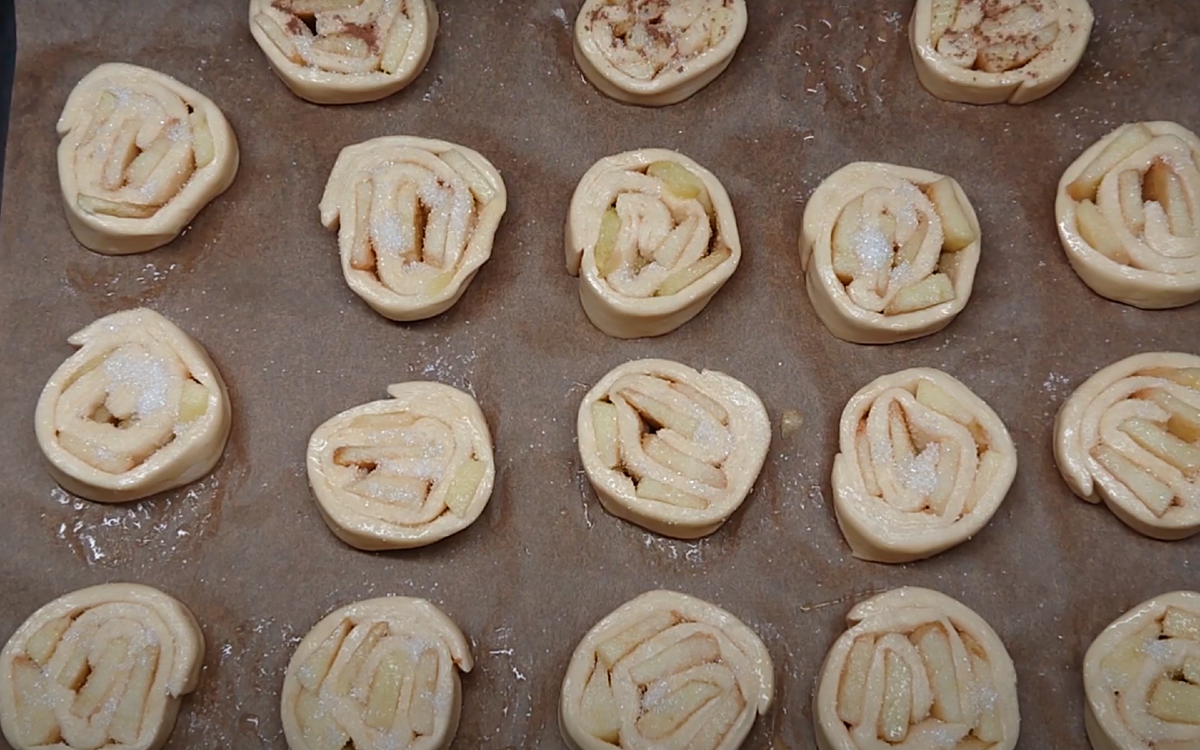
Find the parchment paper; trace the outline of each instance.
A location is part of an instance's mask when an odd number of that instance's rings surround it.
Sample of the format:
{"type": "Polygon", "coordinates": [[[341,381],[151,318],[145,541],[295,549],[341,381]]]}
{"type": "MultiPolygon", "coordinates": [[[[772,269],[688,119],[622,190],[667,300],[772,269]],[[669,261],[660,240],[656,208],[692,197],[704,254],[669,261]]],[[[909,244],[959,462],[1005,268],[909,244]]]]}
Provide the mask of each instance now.
{"type": "Polygon", "coordinates": [[[200,688],[184,705],[168,748],[284,748],[277,698],[293,644],[331,608],[387,593],[428,597],[470,636],[478,667],[467,677],[458,748],[560,748],[555,702],[569,655],[586,630],[620,603],[650,588],[669,586],[730,608],[764,638],[777,664],[778,706],[756,726],[746,748],[812,748],[810,698],[817,670],[855,598],[903,584],[930,586],[963,600],[998,630],[1018,666],[1024,748],[1085,749],[1081,664],[1088,643],[1112,619],[1152,594],[1200,586],[1199,539],[1171,544],[1142,539],[1105,510],[1074,499],[1054,468],[1050,447],[1053,414],[1074,387],[1102,366],[1145,349],[1200,350],[1200,307],[1145,313],[1096,297],[1071,273],[1055,233],[1052,206],[1057,178],[1085,147],[1126,120],[1171,119],[1200,130],[1200,16],[1192,0],[1093,0],[1098,21],[1085,62],[1063,89],[1032,106],[979,108],[939,102],[918,87],[906,41],[909,0],[751,0],[750,30],[729,70],[697,97],[669,109],[641,109],[610,102],[582,80],[571,55],[570,28],[580,0],[442,0],[436,49],[426,72],[403,93],[372,105],[323,108],[298,100],[277,80],[248,32],[245,0],[91,2],[18,0],[19,49],[2,217],[0,460],[0,639],[46,601],[82,586],[123,579],[155,585],[185,601],[201,621],[209,648],[200,688]],[[204,482],[135,505],[106,507],[70,498],[48,478],[34,438],[32,416],[40,388],[71,350],[65,338],[99,316],[141,304],[162,311],[208,348],[230,387],[236,423],[224,461],[204,482]],[[828,498],[837,419],[848,397],[876,376],[917,364],[943,368],[968,384],[1004,418],[1021,452],[1018,479],[999,513],[979,537],[928,562],[892,567],[855,561],[838,532],[828,498]],[[580,472],[574,425],[579,399],[610,367],[650,355],[738,376],[759,393],[776,423],[788,408],[804,415],[804,430],[774,442],[755,491],[724,529],[697,544],[666,540],[605,514],[580,472]],[[870,349],[835,340],[818,322],[803,290],[797,246],[803,202],[825,175],[853,160],[885,160],[953,174],[971,196],[984,230],[983,258],[971,304],[946,332],[910,343],[870,349]],[[62,214],[55,164],[55,123],[69,90],[92,66],[115,59],[157,68],[204,92],[223,108],[241,140],[242,168],[231,190],[203,211],[182,238],[150,254],[107,259],[76,244],[62,214]],[[717,173],[733,198],[746,253],[741,267],[700,318],[663,338],[630,342],[606,338],[588,323],[562,259],[562,230],[571,193],[583,172],[599,157],[645,145],[679,149],[717,173]],[[450,139],[481,151],[501,169],[511,198],[492,256],[457,307],[429,322],[398,326],[374,314],[342,281],[334,236],[318,224],[317,202],[339,148],[386,133],[450,139]],[[388,383],[432,378],[475,394],[495,434],[498,479],[486,513],[471,529],[421,551],[368,555],[339,543],[318,516],[303,470],[306,440],[316,425],[345,408],[383,397],[388,383]]]}

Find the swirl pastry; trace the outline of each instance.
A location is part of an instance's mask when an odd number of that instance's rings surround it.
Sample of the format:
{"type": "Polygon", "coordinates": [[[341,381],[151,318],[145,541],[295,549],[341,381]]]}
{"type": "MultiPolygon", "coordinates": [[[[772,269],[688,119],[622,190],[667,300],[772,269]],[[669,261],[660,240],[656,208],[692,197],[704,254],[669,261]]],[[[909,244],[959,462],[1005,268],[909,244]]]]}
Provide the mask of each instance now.
{"type": "Polygon", "coordinates": [[[348,104],[375,101],[400,91],[418,77],[430,59],[438,27],[438,14],[433,0],[250,0],[249,18],[252,35],[266,55],[274,71],[296,96],[317,104],[348,104]]]}
{"type": "Polygon", "coordinates": [[[770,653],[754,632],[728,612],[696,598],[669,591],[650,591],[626,603],[596,624],[576,647],[563,682],[559,708],[560,732],[571,750],[656,750],[660,748],[686,748],[690,750],[736,750],[748,735],[757,715],[765,714],[774,699],[774,677],[770,653]]]}
{"type": "Polygon", "coordinates": [[[1089,647],[1084,663],[1084,686],[1087,700],[1086,729],[1094,750],[1187,750],[1200,746],[1200,593],[1181,591],[1167,594],[1143,603],[1125,614],[1106,628],[1089,647]]]}
{"type": "Polygon", "coordinates": [[[623,364],[607,374],[584,396],[577,418],[579,449],[586,474],[607,512],[662,535],[692,540],[715,532],[745,500],[763,466],[770,443],[771,429],[767,412],[756,394],[740,381],[719,372],[697,370],[668,360],[647,359],[623,364]]]}
{"type": "Polygon", "coordinates": [[[1171,122],[1149,122],[1124,125],[1085,151],[1065,172],[1057,188],[1056,211],[1059,235],[1073,269],[1094,292],[1110,299],[1144,309],[1161,309],[1185,306],[1200,299],[1200,138],[1184,128],[1171,122]]]}
{"type": "Polygon", "coordinates": [[[1016,746],[1020,724],[1014,665],[998,635],[980,616],[956,600],[930,589],[907,587],[889,591],[856,605],[847,616],[848,629],[839,637],[825,659],[814,700],[814,726],[819,750],[1011,750],[1016,746]]]}
{"type": "Polygon", "coordinates": [[[1122,521],[1140,533],[1160,540],[1178,540],[1200,532],[1200,355],[1164,352],[1136,355],[1102,369],[1079,387],[1061,407],[1055,423],[1055,457],[1059,470],[1073,493],[1093,504],[1102,500],[1122,521]]]}
{"type": "Polygon", "coordinates": [[[835,172],[818,187],[805,208],[800,246],[808,293],[818,317],[835,336],[861,345],[894,343],[932,334],[946,327],[966,305],[970,297],[981,248],[981,231],[972,205],[956,180],[928,171],[878,163],[853,163],[835,172]]]}
{"type": "Polygon", "coordinates": [[[133,584],[107,584],[75,591],[40,608],[19,628],[0,653],[0,728],[13,749],[91,750],[98,748],[120,748],[124,750],[155,750],[165,744],[174,725],[182,697],[196,688],[204,653],[203,635],[193,616],[179,601],[151,587],[133,584]]]}
{"type": "Polygon", "coordinates": [[[320,621],[300,643],[290,661],[283,685],[281,715],[289,750],[341,750],[348,746],[360,750],[446,750],[457,731],[461,709],[460,671],[469,672],[474,665],[468,644],[460,629],[436,607],[423,599],[388,597],[357,602],[332,613],[320,621]]]}
{"type": "Polygon", "coordinates": [[[643,149],[604,158],[587,171],[574,192],[565,230],[567,271],[580,277],[580,296],[585,313],[596,327],[610,336],[629,339],[667,334],[698,315],[736,270],[742,254],[734,212],[727,193],[714,175],[684,155],[662,149],[643,149]]]}
{"type": "Polygon", "coordinates": [[[240,164],[236,137],[220,109],[207,97],[164,74],[128,64],[107,63],[95,68],[73,88],[56,127],[59,135],[58,170],[68,223],[77,240],[92,251],[114,255],[145,252],[169,243],[214,199],[231,186],[240,164]]]}
{"type": "Polygon", "coordinates": [[[224,382],[205,350],[180,329],[155,311],[143,308],[116,313],[97,320],[67,340],[80,349],[57,369],[42,391],[35,411],[36,435],[55,481],[72,493],[98,502],[113,503],[132,501],[194,482],[210,472],[222,455],[230,431],[231,411],[224,382]]]}
{"type": "Polygon", "coordinates": [[[983,105],[1000,103],[1023,104],[1045,97],[1063,84],[1078,67],[1087,46],[1094,18],[1087,0],[917,0],[910,22],[910,44],[919,80],[931,94],[943,100],[983,105]]]}
{"type": "Polygon", "coordinates": [[[1016,475],[1017,457],[1012,438],[996,413],[962,383],[939,370],[919,368],[881,377],[857,393],[847,405],[840,420],[839,452],[835,458],[832,477],[835,513],[839,524],[856,558],[895,564],[929,557],[957,545],[977,534],[997,511],[1016,475]]]}
{"type": "Polygon", "coordinates": [[[441,141],[404,136],[378,138],[344,148],[337,159],[320,204],[321,221],[327,229],[337,230],[343,273],[351,289],[381,315],[395,321],[421,320],[437,315],[454,306],[492,251],[494,236],[506,208],[506,189],[500,174],[488,160],[473,150],[441,141]]]}
{"type": "Polygon", "coordinates": [[[744,0],[586,0],[576,18],[574,44],[575,58],[586,79],[604,94],[622,102],[646,106],[662,106],[678,103],[690,97],[716,79],[729,65],[746,32],[748,15],[744,0]]]}
{"type": "Polygon", "coordinates": [[[410,382],[388,386],[389,399],[365,404],[339,414],[318,427],[310,439],[307,453],[308,476],[322,514],[332,531],[346,543],[363,550],[412,548],[431,544],[468,527],[483,512],[492,492],[495,472],[491,438],[484,415],[473,398],[457,389],[434,382],[410,382]]]}

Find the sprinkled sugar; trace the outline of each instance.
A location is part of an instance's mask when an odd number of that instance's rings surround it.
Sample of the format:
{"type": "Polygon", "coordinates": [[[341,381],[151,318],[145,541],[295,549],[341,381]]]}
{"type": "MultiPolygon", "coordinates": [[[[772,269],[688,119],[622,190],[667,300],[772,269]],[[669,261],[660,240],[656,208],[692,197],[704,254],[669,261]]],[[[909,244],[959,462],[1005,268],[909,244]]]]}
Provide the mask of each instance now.
{"type": "Polygon", "coordinates": [[[928,497],[935,489],[938,481],[937,468],[940,451],[940,443],[930,443],[915,457],[905,462],[901,469],[901,480],[905,487],[922,497],[928,497]]]}
{"type": "Polygon", "coordinates": [[[118,349],[104,363],[105,373],[111,381],[114,388],[133,390],[136,395],[136,413],[142,417],[150,416],[168,407],[170,386],[175,374],[163,360],[141,349],[118,349]]]}
{"type": "Polygon", "coordinates": [[[893,256],[893,243],[883,232],[879,227],[865,227],[857,232],[853,239],[853,244],[861,269],[865,272],[871,274],[877,273],[886,269],[891,265],[893,256]]]}

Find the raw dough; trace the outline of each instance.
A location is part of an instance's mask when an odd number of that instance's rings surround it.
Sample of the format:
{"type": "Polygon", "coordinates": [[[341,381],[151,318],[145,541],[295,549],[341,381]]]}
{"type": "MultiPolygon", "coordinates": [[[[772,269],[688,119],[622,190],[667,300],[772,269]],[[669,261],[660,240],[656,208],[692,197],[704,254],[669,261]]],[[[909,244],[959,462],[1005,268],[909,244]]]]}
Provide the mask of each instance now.
{"type": "Polygon", "coordinates": [[[196,689],[205,651],[202,633],[192,614],[178,600],[144,585],[117,583],[82,589],[57,599],[38,610],[17,630],[0,653],[0,727],[14,750],[119,748],[123,750],[155,750],[165,744],[175,723],[182,696],[196,689]]]}
{"type": "Polygon", "coordinates": [[[563,682],[558,710],[561,736],[572,750],[644,750],[651,748],[686,748],[690,750],[737,750],[750,732],[756,716],[766,714],[774,698],[773,664],[765,645],[753,631],[728,612],[697,598],[669,591],[651,591],[626,603],[596,624],[576,647],[563,682]]]}
{"type": "Polygon", "coordinates": [[[648,359],[626,363],[609,372],[583,399],[578,414],[578,440],[582,463],[590,482],[607,512],[660,534],[683,539],[694,539],[713,533],[737,510],[748,495],[764,463],[771,438],[770,420],[760,399],[744,383],[719,372],[697,370],[668,360],[648,359]]]}
{"type": "Polygon", "coordinates": [[[840,420],[840,450],[834,461],[832,484],[837,521],[856,557],[877,562],[898,563],[927,558],[966,541],[980,531],[999,508],[1015,476],[1017,465],[1016,447],[1003,423],[992,409],[958,380],[936,369],[916,368],[879,378],[858,392],[847,405],[840,420]]]}
{"type": "Polygon", "coordinates": [[[458,301],[480,267],[490,258],[495,233],[506,208],[507,192],[499,172],[486,158],[472,150],[442,141],[404,136],[376,138],[341,150],[320,202],[321,221],[327,229],[337,230],[343,273],[352,290],[383,316],[398,322],[430,318],[445,311],[458,301]]]}
{"type": "Polygon", "coordinates": [[[839,637],[825,659],[814,698],[814,726],[819,750],[975,750],[1014,750],[1020,727],[1015,668],[999,636],[980,616],[956,600],[933,590],[908,587],[895,589],[857,604],[846,617],[849,628],[839,637]]]}
{"type": "Polygon", "coordinates": [[[249,29],[278,76],[296,96],[317,104],[348,104],[375,101],[400,91],[419,76],[431,57],[438,28],[438,15],[434,0],[250,0],[249,29]]]}
{"type": "Polygon", "coordinates": [[[604,94],[623,102],[647,106],[665,106],[685,100],[713,81],[727,68],[743,38],[747,27],[747,10],[744,0],[586,0],[576,18],[574,40],[575,58],[586,79],[604,94]]]}
{"type": "Polygon", "coordinates": [[[1059,184],[1056,207],[1059,235],[1073,269],[1094,292],[1110,299],[1144,309],[1161,309],[1185,306],[1200,300],[1200,138],[1179,125],[1168,122],[1149,122],[1124,125],[1089,148],[1067,169],[1059,184]]]}
{"type": "Polygon", "coordinates": [[[100,253],[120,255],[149,251],[172,241],[210,201],[231,186],[239,167],[239,150],[235,135],[220,109],[207,97],[164,74],[129,64],[107,63],[96,68],[74,86],[58,122],[58,170],[67,219],[73,234],[83,246],[100,253]]]}
{"type": "Polygon", "coordinates": [[[495,471],[491,439],[484,415],[472,397],[452,387],[432,382],[410,382],[388,386],[391,399],[369,403],[339,414],[318,427],[310,439],[307,454],[308,476],[322,514],[331,530],[346,543],[363,550],[411,548],[430,544],[465,529],[481,515],[492,493],[495,471]]]}
{"type": "Polygon", "coordinates": [[[1094,18],[1087,0],[917,0],[910,22],[909,40],[919,80],[934,96],[944,100],[982,105],[999,103],[1024,104],[1043,97],[1062,86],[1083,59],[1094,18]]]}
{"type": "Polygon", "coordinates": [[[878,163],[853,163],[835,172],[818,187],[805,208],[800,248],[808,295],[819,318],[836,337],[860,344],[890,344],[940,332],[964,309],[970,297],[981,250],[981,232],[975,212],[960,185],[951,178],[928,171],[878,163]]]}
{"type": "Polygon", "coordinates": [[[735,216],[727,193],[714,175],[684,155],[664,149],[645,149],[603,158],[584,175],[574,193],[565,232],[567,271],[580,277],[580,294],[584,311],[595,326],[610,336],[629,339],[667,334],[699,314],[737,268],[742,254],[735,216]]]}
{"type": "Polygon", "coordinates": [[[194,482],[210,472],[223,454],[231,424],[231,410],[224,382],[205,350],[174,324],[153,310],[138,308],[103,317],[67,339],[71,345],[81,348],[56,370],[40,395],[35,414],[36,435],[52,476],[65,489],[87,499],[107,503],[132,501],[194,482]]]}
{"type": "Polygon", "coordinates": [[[1062,406],[1056,418],[1054,452],[1058,467],[1072,492],[1092,504],[1102,501],[1126,524],[1144,535],[1163,540],[1180,540],[1200,532],[1200,356],[1182,353],[1162,352],[1136,355],[1102,369],[1080,386],[1062,406]]]}
{"type": "Polygon", "coordinates": [[[1168,593],[1138,605],[1107,627],[1089,647],[1084,663],[1083,680],[1087,700],[1086,727],[1093,750],[1186,750],[1200,746],[1200,593],[1181,591],[1168,593]]]}
{"type": "Polygon", "coordinates": [[[447,750],[457,730],[461,711],[460,671],[469,673],[474,666],[469,646],[460,629],[435,606],[420,598],[388,597],[357,602],[328,614],[303,638],[290,661],[283,684],[281,712],[285,736],[290,750],[339,750],[349,744],[356,750],[447,750]]]}

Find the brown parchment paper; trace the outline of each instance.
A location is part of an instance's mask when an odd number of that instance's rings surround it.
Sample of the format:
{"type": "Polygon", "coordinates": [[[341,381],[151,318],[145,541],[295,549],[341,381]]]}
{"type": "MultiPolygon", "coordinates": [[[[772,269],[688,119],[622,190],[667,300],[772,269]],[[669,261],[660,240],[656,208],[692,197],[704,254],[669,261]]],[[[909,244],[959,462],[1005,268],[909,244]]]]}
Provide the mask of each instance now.
{"type": "Polygon", "coordinates": [[[569,655],[586,630],[620,603],[655,586],[687,591],[729,608],[762,635],[776,663],[778,702],[745,743],[747,748],[812,748],[810,698],[818,667],[857,597],[903,584],[930,586],[961,599],[991,622],[1017,662],[1025,748],[1086,748],[1080,663],[1091,638],[1125,609],[1161,591],[1200,587],[1200,538],[1168,545],[1139,537],[1105,510],[1076,501],[1056,473],[1050,447],[1053,414],[1070,392],[1098,368],[1136,352],[1158,349],[1200,350],[1200,306],[1165,312],[1141,312],[1094,296],[1070,271],[1054,231],[1052,198],[1061,172],[1088,145],[1126,120],[1171,119],[1200,130],[1200,15],[1193,0],[1093,0],[1098,21],[1085,61],[1065,87],[1034,105],[979,108],[939,102],[918,87],[906,42],[910,0],[750,0],[750,29],[728,72],[685,104],[654,110],[619,105],[585,83],[571,58],[570,28],[580,0],[440,0],[441,27],[430,66],[409,89],[376,104],[326,109],[298,100],[275,78],[247,30],[245,0],[18,1],[19,47],[0,235],[0,425],[0,639],[50,598],[105,580],[146,582],[181,598],[199,617],[208,646],[202,682],[180,714],[169,748],[284,748],[277,698],[293,644],[331,608],[390,593],[430,598],[468,633],[478,665],[466,679],[458,748],[560,748],[555,701],[569,655]],[[139,305],[165,313],[209,349],[229,385],[236,419],[224,460],[209,479],[141,503],[111,508],[77,500],[57,488],[42,466],[31,419],[45,380],[71,351],[65,338],[98,316],[139,305]],[[979,537],[930,561],[893,567],[855,561],[838,532],[828,498],[839,411],[856,390],[878,375],[917,365],[941,367],[966,382],[1004,418],[1021,452],[1018,479],[999,513],[979,537]],[[650,355],[728,372],[756,389],[776,422],[790,408],[804,415],[803,430],[775,441],[754,493],[722,530],[697,544],[666,540],[606,515],[581,474],[573,424],[585,389],[619,363],[650,355]],[[824,176],[853,160],[886,160],[955,175],[975,204],[984,230],[983,256],[971,304],[944,333],[909,343],[872,349],[835,340],[818,322],[803,290],[797,246],[803,203],[824,176]],[[55,168],[55,121],[72,86],[98,63],[120,60],[157,68],[200,90],[221,105],[241,140],[242,167],[235,184],[168,247],[143,255],[108,259],[76,244],[63,217],[55,168]],[[679,149],[717,173],[733,199],[746,254],[738,272],[699,318],[663,338],[628,342],[608,338],[589,325],[562,259],[562,230],[571,193],[583,172],[599,157],[645,145],[679,149]],[[335,237],[319,226],[317,203],[339,148],[388,133],[436,137],[477,148],[501,169],[511,198],[492,256],[457,307],[431,321],[400,326],[377,316],[346,287],[338,266],[335,237]],[[303,469],[307,436],[340,410],[384,396],[388,383],[432,378],[475,394],[495,434],[498,477],[490,505],[475,526],[433,547],[403,553],[365,554],[336,541],[318,515],[303,469]]]}

